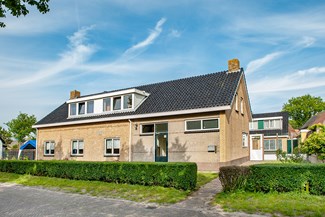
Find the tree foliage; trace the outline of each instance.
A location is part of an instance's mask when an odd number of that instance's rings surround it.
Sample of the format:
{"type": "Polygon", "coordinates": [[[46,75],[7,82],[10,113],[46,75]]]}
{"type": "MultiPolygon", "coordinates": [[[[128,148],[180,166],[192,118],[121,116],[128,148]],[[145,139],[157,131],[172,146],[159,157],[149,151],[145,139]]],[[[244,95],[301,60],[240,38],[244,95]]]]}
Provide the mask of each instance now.
{"type": "Polygon", "coordinates": [[[5,144],[9,144],[12,143],[11,134],[11,133],[2,127],[0,125],[0,136],[5,142],[5,144]]]}
{"type": "Polygon", "coordinates": [[[36,129],[33,129],[32,127],[36,122],[36,117],[33,115],[29,115],[25,113],[20,113],[17,117],[16,119],[13,119],[5,124],[8,126],[8,130],[17,141],[21,143],[26,141],[28,139],[35,139],[36,129]]]}
{"type": "Polygon", "coordinates": [[[290,121],[291,126],[297,129],[301,127],[310,118],[314,115],[321,111],[325,110],[325,103],[322,99],[321,97],[314,97],[308,94],[303,96],[298,97],[294,97],[288,100],[288,102],[283,105],[282,111],[285,111],[289,113],[290,121]]]}
{"type": "Polygon", "coordinates": [[[309,155],[315,154],[318,158],[319,159],[324,161],[325,159],[325,125],[319,124],[318,124],[311,126],[309,129],[313,131],[313,133],[302,143],[301,150],[309,155]]]}
{"type": "MultiPolygon", "coordinates": [[[[35,7],[36,7],[39,12],[43,14],[47,13],[50,9],[48,4],[49,0],[0,0],[0,18],[2,18],[6,17],[6,13],[10,13],[14,16],[18,17],[22,15],[26,16],[29,12],[27,8],[28,5],[35,7]]],[[[0,27],[5,27],[5,24],[2,22],[0,22],[0,27]]]]}

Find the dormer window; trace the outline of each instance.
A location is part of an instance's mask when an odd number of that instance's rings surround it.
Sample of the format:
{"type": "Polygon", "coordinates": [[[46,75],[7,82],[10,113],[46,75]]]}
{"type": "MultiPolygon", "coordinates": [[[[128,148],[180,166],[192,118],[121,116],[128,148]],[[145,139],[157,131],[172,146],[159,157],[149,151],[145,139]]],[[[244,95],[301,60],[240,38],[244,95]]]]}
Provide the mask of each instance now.
{"type": "Polygon", "coordinates": [[[111,98],[104,98],[103,101],[103,111],[111,111],[111,98]]]}
{"type": "Polygon", "coordinates": [[[78,103],[78,114],[80,115],[85,114],[85,102],[81,102],[83,103],[78,103]]]}
{"type": "Polygon", "coordinates": [[[114,97],[113,100],[113,110],[121,110],[121,97],[114,97]]]}
{"type": "Polygon", "coordinates": [[[73,116],[71,115],[76,115],[76,103],[71,103],[70,106],[70,115],[73,116]]]}
{"type": "Polygon", "coordinates": [[[123,107],[124,109],[128,109],[132,108],[132,100],[133,102],[132,98],[132,94],[127,94],[129,95],[124,95],[123,98],[124,103],[122,104],[124,104],[123,107]]]}
{"type": "Polygon", "coordinates": [[[87,101],[87,114],[95,113],[94,112],[94,101],[93,100],[91,101],[87,101]]]}

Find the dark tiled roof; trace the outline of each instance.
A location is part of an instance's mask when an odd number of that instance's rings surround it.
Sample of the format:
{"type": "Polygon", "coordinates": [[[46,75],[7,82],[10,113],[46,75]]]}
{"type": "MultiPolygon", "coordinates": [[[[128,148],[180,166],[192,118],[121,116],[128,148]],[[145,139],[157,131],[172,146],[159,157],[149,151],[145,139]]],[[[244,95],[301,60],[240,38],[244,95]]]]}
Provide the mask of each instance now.
{"type": "Polygon", "coordinates": [[[250,134],[263,134],[266,136],[274,136],[278,134],[279,135],[288,135],[288,125],[289,127],[288,113],[286,112],[274,112],[270,113],[265,113],[253,114],[253,119],[258,118],[263,118],[278,117],[282,116],[282,129],[266,130],[250,130],[250,134]]]}
{"type": "MultiPolygon", "coordinates": [[[[242,68],[241,71],[229,73],[226,71],[186,78],[164,82],[133,87],[134,88],[145,91],[150,94],[144,102],[134,111],[115,113],[84,117],[74,118],[68,118],[68,105],[65,103],[60,106],[48,115],[39,121],[36,125],[58,123],[103,118],[116,117],[120,117],[128,115],[137,115],[154,113],[196,109],[231,105],[234,96],[242,74],[244,73],[242,68]]],[[[91,96],[109,92],[103,92],[98,94],[86,95],[91,96]]],[[[83,96],[79,98],[86,97],[87,96],[83,96]]]]}
{"type": "Polygon", "coordinates": [[[314,125],[315,124],[321,123],[322,125],[325,121],[325,111],[321,112],[318,113],[318,114],[311,117],[301,128],[302,129],[306,129],[310,126],[314,125]]]}

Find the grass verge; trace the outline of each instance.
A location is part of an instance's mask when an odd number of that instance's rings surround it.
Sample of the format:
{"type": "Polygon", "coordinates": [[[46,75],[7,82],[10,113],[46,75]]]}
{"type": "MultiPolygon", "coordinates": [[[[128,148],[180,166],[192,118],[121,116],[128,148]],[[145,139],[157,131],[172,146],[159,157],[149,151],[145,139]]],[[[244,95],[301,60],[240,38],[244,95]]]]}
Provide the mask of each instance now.
{"type": "MultiPolygon", "coordinates": [[[[185,191],[172,188],[166,188],[158,186],[147,186],[123,184],[110,183],[97,181],[92,181],[74,180],[46,177],[42,177],[27,175],[21,175],[17,174],[0,172],[0,182],[6,182],[19,184],[27,186],[40,186],[49,189],[67,192],[92,195],[93,196],[101,196],[105,197],[125,199],[140,202],[150,202],[162,204],[166,204],[175,203],[184,200],[192,191],[185,191]]],[[[208,182],[215,178],[218,174],[208,173],[198,173],[197,189],[208,182]]]]}
{"type": "Polygon", "coordinates": [[[221,205],[224,210],[232,212],[239,211],[249,213],[269,213],[275,216],[290,216],[321,217],[325,216],[325,196],[317,196],[301,193],[294,192],[284,193],[268,193],[266,194],[262,193],[240,192],[235,192],[233,193],[223,193],[217,194],[215,199],[215,203],[221,205]]]}

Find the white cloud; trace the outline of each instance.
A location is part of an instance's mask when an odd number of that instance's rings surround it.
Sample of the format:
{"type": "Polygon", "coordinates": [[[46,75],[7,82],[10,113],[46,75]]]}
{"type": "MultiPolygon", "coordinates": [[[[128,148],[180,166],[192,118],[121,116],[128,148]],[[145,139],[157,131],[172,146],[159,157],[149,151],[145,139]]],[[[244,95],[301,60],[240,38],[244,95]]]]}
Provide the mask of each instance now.
{"type": "Polygon", "coordinates": [[[155,30],[150,31],[150,33],[146,39],[134,45],[130,48],[125,51],[123,55],[123,58],[128,59],[133,58],[137,56],[142,53],[144,49],[155,41],[157,37],[161,34],[162,30],[162,25],[166,22],[166,18],[161,18],[157,23],[154,29],[155,30]]]}
{"type": "Polygon", "coordinates": [[[268,54],[263,57],[252,61],[248,63],[246,71],[246,74],[250,74],[256,71],[273,60],[277,57],[283,54],[281,53],[283,52],[276,52],[268,54]]]}
{"type": "Polygon", "coordinates": [[[300,46],[304,48],[310,47],[312,45],[316,42],[316,39],[313,37],[306,36],[302,38],[302,40],[297,43],[297,46],[300,46]]]}
{"type": "Polygon", "coordinates": [[[183,34],[181,32],[175,29],[172,29],[169,34],[169,36],[177,38],[178,38],[183,34]]]}

